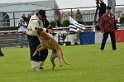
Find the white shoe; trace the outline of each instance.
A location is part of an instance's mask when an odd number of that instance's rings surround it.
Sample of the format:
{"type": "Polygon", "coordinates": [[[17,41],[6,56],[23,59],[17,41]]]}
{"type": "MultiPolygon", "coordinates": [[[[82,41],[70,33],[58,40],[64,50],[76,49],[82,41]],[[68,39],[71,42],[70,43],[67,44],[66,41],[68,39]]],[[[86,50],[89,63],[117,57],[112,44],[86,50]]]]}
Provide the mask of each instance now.
{"type": "Polygon", "coordinates": [[[40,71],[40,63],[35,61],[31,61],[32,69],[36,71],[40,71]]]}
{"type": "Polygon", "coordinates": [[[40,71],[40,68],[33,68],[34,71],[40,71]]]}
{"type": "Polygon", "coordinates": [[[100,49],[99,49],[99,51],[104,51],[100,49]]]}
{"type": "Polygon", "coordinates": [[[112,51],[119,51],[116,49],[114,50],[112,51]]]}

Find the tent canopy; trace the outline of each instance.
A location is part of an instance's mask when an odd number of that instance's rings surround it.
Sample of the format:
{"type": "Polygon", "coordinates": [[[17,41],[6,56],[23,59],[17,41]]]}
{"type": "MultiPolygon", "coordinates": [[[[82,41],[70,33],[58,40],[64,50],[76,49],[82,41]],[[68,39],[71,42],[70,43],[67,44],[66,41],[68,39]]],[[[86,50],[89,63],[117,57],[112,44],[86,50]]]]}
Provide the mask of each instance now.
{"type": "MultiPolygon", "coordinates": [[[[32,0],[27,0],[29,1],[23,0],[18,1],[16,0],[17,1],[13,0],[4,0],[3,4],[1,0],[0,5],[0,12],[4,12],[8,14],[9,16],[10,22],[10,26],[15,26],[14,23],[15,22],[15,24],[18,24],[16,23],[20,20],[18,20],[22,15],[23,13],[27,16],[28,13],[33,13],[37,11],[38,10],[42,9],[47,10],[46,13],[48,20],[52,20],[54,17],[56,12],[57,11],[53,10],[58,8],[58,6],[55,0],[34,0],[36,1],[32,0]],[[15,21],[13,20],[15,18],[16,19],[15,21]]],[[[2,18],[4,19],[3,17],[5,16],[1,17],[2,20],[2,18]]]]}

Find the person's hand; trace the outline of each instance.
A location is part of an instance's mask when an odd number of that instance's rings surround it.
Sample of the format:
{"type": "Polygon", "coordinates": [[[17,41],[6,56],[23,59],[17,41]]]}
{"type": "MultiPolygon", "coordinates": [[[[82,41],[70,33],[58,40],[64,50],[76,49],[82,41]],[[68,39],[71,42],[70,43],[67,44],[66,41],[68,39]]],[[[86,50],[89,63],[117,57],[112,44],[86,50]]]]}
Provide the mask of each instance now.
{"type": "Polygon", "coordinates": [[[20,22],[19,26],[23,26],[24,25],[20,22]]]}
{"type": "Polygon", "coordinates": [[[52,29],[48,29],[48,33],[53,33],[53,30],[52,29]]]}

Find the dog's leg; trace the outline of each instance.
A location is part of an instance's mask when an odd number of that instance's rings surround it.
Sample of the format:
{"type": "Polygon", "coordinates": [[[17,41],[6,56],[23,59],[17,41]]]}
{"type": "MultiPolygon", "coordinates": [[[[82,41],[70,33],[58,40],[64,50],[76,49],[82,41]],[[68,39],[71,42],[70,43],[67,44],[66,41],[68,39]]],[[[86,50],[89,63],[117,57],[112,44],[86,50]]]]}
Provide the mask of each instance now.
{"type": "Polygon", "coordinates": [[[43,44],[41,44],[37,46],[37,49],[43,46],[41,45],[43,44]]]}
{"type": "Polygon", "coordinates": [[[39,52],[45,49],[43,46],[44,45],[42,45],[38,46],[38,47],[34,53],[33,56],[37,54],[39,52]]]}
{"type": "Polygon", "coordinates": [[[51,55],[50,60],[53,66],[52,69],[56,68],[55,67],[55,62],[54,61],[57,56],[56,57],[56,53],[55,50],[53,50],[51,55]]]}

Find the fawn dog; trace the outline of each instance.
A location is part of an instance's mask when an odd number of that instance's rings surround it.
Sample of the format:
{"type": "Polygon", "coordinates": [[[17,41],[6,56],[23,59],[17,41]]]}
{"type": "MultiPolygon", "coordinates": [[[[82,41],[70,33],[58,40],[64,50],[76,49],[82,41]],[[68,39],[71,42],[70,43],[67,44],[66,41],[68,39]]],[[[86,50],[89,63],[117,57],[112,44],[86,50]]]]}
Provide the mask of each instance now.
{"type": "Polygon", "coordinates": [[[41,42],[40,46],[39,44],[36,50],[33,55],[33,56],[37,54],[35,53],[38,53],[44,49],[51,49],[52,50],[52,54],[51,55],[50,60],[53,66],[52,69],[54,69],[55,65],[55,61],[54,63],[55,58],[57,58],[58,56],[60,63],[60,68],[62,66],[62,62],[63,60],[65,64],[69,65],[69,63],[64,59],[62,50],[59,45],[57,41],[56,40],[55,41],[53,37],[48,34],[45,30],[42,29],[44,28],[38,28],[36,27],[35,29],[37,33],[38,37],[41,42]]]}

